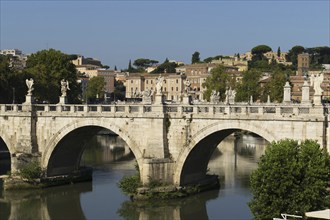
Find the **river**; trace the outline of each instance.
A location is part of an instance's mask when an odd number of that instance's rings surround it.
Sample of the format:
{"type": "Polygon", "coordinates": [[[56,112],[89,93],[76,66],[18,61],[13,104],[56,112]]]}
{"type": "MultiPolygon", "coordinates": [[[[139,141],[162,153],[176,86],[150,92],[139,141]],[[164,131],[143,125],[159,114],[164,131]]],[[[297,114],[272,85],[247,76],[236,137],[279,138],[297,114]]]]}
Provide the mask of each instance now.
{"type": "Polygon", "coordinates": [[[118,137],[107,135],[99,135],[95,136],[83,154],[81,164],[94,167],[93,181],[49,188],[40,190],[18,191],[0,191],[0,219],[23,219],[27,220],[44,219],[127,219],[154,220],[161,219],[170,220],[175,219],[179,220],[226,219],[253,219],[247,204],[251,198],[251,194],[249,190],[249,176],[257,167],[257,163],[260,157],[264,152],[267,142],[260,137],[246,134],[239,136],[231,135],[221,142],[213,154],[209,164],[209,173],[220,175],[221,189],[204,192],[187,198],[167,201],[151,202],[133,202],[119,190],[117,184],[124,175],[133,175],[136,171],[135,167],[136,162],[125,142],[118,137]]]}

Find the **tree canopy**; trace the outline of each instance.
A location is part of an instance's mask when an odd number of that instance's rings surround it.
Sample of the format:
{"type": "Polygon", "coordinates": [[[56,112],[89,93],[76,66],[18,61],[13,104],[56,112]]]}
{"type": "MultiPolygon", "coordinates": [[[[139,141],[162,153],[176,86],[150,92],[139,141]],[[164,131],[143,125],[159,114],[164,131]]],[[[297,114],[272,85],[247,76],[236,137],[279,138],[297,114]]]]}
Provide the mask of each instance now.
{"type": "Polygon", "coordinates": [[[287,56],[286,54],[286,59],[288,62],[292,62],[292,64],[296,69],[297,65],[297,60],[298,54],[300,54],[304,52],[305,52],[305,48],[302,46],[297,45],[295,46],[294,46],[289,50],[287,56]]]}
{"type": "Polygon", "coordinates": [[[86,95],[88,99],[94,100],[97,98],[103,98],[104,96],[104,87],[106,83],[105,82],[104,77],[100,76],[97,76],[90,79],[87,85],[86,91],[86,95]]]}
{"type": "Polygon", "coordinates": [[[252,96],[254,101],[260,98],[260,94],[261,90],[259,82],[262,73],[258,70],[254,69],[244,72],[243,75],[242,82],[239,84],[237,88],[236,101],[242,102],[243,101],[249,101],[251,96],[252,96]]]}
{"type": "Polygon", "coordinates": [[[138,68],[146,68],[154,65],[158,63],[159,63],[159,61],[147,59],[145,58],[140,58],[138,59],[133,62],[134,63],[132,64],[138,68]]]}
{"type": "Polygon", "coordinates": [[[169,62],[169,61],[166,57],[166,60],[161,64],[153,71],[150,73],[175,73],[176,71],[176,69],[175,68],[179,66],[177,64],[173,62],[169,62]]]}
{"type": "Polygon", "coordinates": [[[214,90],[218,92],[220,92],[221,99],[225,99],[225,93],[226,89],[230,88],[235,89],[235,78],[233,78],[227,71],[226,73],[226,68],[223,66],[219,65],[211,70],[211,75],[207,77],[205,82],[204,82],[202,86],[206,89],[203,94],[205,99],[209,100],[210,98],[211,92],[214,90]]]}
{"type": "Polygon", "coordinates": [[[258,55],[266,53],[272,51],[272,50],[269,46],[265,45],[259,45],[253,48],[252,49],[251,51],[252,55],[258,55]]]}
{"type": "Polygon", "coordinates": [[[197,51],[195,51],[192,55],[191,63],[193,64],[196,63],[200,62],[200,53],[197,51]]]}
{"type": "Polygon", "coordinates": [[[258,165],[258,169],[253,172],[251,176],[251,189],[253,197],[249,205],[255,219],[271,219],[277,217],[282,213],[294,214],[303,216],[305,212],[310,211],[323,209],[330,205],[330,193],[326,189],[330,184],[330,155],[314,141],[310,140],[303,141],[300,145],[297,141],[291,140],[282,140],[277,142],[273,142],[267,146],[265,154],[262,156],[258,165]]]}
{"type": "Polygon", "coordinates": [[[26,72],[34,79],[35,85],[34,95],[38,101],[47,101],[51,103],[57,103],[61,94],[60,89],[60,81],[63,79],[68,80],[70,89],[68,93],[68,99],[70,103],[77,103],[79,102],[78,98],[81,93],[81,89],[77,82],[77,72],[75,66],[70,62],[71,56],[65,54],[60,51],[53,49],[39,51],[29,56],[26,65],[27,65],[26,72]]]}

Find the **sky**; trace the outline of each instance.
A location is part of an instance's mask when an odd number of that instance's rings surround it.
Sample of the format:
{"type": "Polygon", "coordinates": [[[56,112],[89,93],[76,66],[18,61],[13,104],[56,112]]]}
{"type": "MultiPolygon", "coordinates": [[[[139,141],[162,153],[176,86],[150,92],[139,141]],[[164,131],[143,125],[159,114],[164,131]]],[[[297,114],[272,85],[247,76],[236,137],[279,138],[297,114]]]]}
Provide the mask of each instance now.
{"type": "Polygon", "coordinates": [[[166,59],[191,63],[192,54],[198,50],[201,60],[211,56],[241,54],[251,50],[255,46],[262,44],[268,45],[276,52],[279,46],[282,52],[286,52],[296,45],[300,45],[305,47],[330,46],[330,0],[298,0],[290,1],[284,0],[270,1],[234,0],[230,1],[218,0],[207,1],[169,0],[165,1],[153,0],[146,1],[138,0],[126,1],[105,0],[99,1],[92,0],[50,1],[45,0],[33,1],[0,0],[0,49],[20,49],[24,54],[29,54],[46,49],[53,48],[67,54],[78,54],[100,60],[103,65],[108,65],[112,70],[115,66],[119,69],[124,69],[128,67],[129,59],[133,61],[139,58],[145,58],[157,60],[161,63],[166,59]]]}

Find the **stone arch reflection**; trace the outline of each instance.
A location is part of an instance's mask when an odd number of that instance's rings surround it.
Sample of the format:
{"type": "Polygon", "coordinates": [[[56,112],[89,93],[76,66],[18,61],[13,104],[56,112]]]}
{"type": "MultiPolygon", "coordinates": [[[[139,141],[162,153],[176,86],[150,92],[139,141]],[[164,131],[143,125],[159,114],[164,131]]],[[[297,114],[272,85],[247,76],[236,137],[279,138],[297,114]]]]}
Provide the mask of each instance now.
{"type": "MultiPolygon", "coordinates": [[[[211,158],[214,152],[222,141],[229,136],[233,134],[239,134],[242,128],[215,130],[218,128],[210,128],[210,133],[207,131],[203,131],[200,136],[204,137],[196,142],[191,142],[188,148],[185,148],[183,152],[184,158],[185,159],[182,168],[183,169],[179,172],[180,176],[180,185],[187,185],[193,183],[197,183],[204,180],[208,178],[208,165],[211,158]]],[[[244,158],[251,150],[251,154],[255,149],[251,144],[250,148],[240,148],[240,156],[244,158]]],[[[269,138],[269,135],[267,140],[273,140],[273,138],[269,138]]],[[[262,134],[268,134],[265,132],[259,132],[262,134]]],[[[180,168],[181,161],[178,165],[178,168],[180,168]]],[[[246,132],[252,133],[250,130],[246,132]]],[[[236,158],[239,155],[235,154],[236,158]]],[[[237,148],[235,150],[237,153],[237,148]]]]}
{"type": "Polygon", "coordinates": [[[135,159],[134,155],[125,141],[118,135],[111,131],[107,129],[103,129],[95,135],[92,138],[87,145],[89,145],[85,149],[82,155],[81,166],[97,166],[106,163],[116,162],[126,160],[133,160],[135,159]]]}
{"type": "Polygon", "coordinates": [[[6,144],[2,138],[0,136],[0,175],[4,175],[5,174],[11,170],[11,158],[9,150],[6,144]]]}
{"type": "Polygon", "coordinates": [[[230,188],[234,187],[238,185],[242,185],[245,187],[249,186],[249,176],[253,170],[257,169],[257,164],[260,158],[264,154],[267,144],[270,143],[263,138],[253,133],[243,131],[239,131],[232,134],[228,136],[223,140],[219,144],[212,155],[209,162],[208,167],[209,173],[214,174],[219,176],[221,183],[222,187],[230,188]]]}
{"type": "Polygon", "coordinates": [[[80,200],[80,194],[92,191],[92,182],[87,182],[78,184],[47,188],[42,190],[4,191],[0,203],[0,219],[86,219],[82,210],[80,200]]]}

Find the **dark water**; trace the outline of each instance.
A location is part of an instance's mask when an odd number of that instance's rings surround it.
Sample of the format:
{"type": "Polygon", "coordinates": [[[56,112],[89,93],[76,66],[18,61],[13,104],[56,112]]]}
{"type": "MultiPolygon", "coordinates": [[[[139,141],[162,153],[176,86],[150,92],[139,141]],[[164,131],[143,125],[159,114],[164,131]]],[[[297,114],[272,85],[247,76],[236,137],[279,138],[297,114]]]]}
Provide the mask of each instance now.
{"type": "Polygon", "coordinates": [[[122,140],[117,137],[104,135],[95,137],[91,143],[92,147],[85,150],[81,164],[93,166],[94,170],[92,182],[55,187],[41,190],[6,192],[0,192],[0,219],[102,219],[139,219],[143,220],[166,219],[170,220],[175,219],[181,220],[202,219],[253,219],[247,204],[251,198],[251,194],[249,190],[249,175],[257,166],[258,159],[263,152],[266,143],[263,139],[249,135],[238,138],[231,135],[221,143],[214,153],[209,163],[209,173],[214,173],[220,175],[221,189],[205,192],[201,194],[178,200],[150,202],[131,202],[128,197],[123,194],[117,186],[118,181],[125,175],[132,175],[136,172],[134,158],[122,140]]]}

